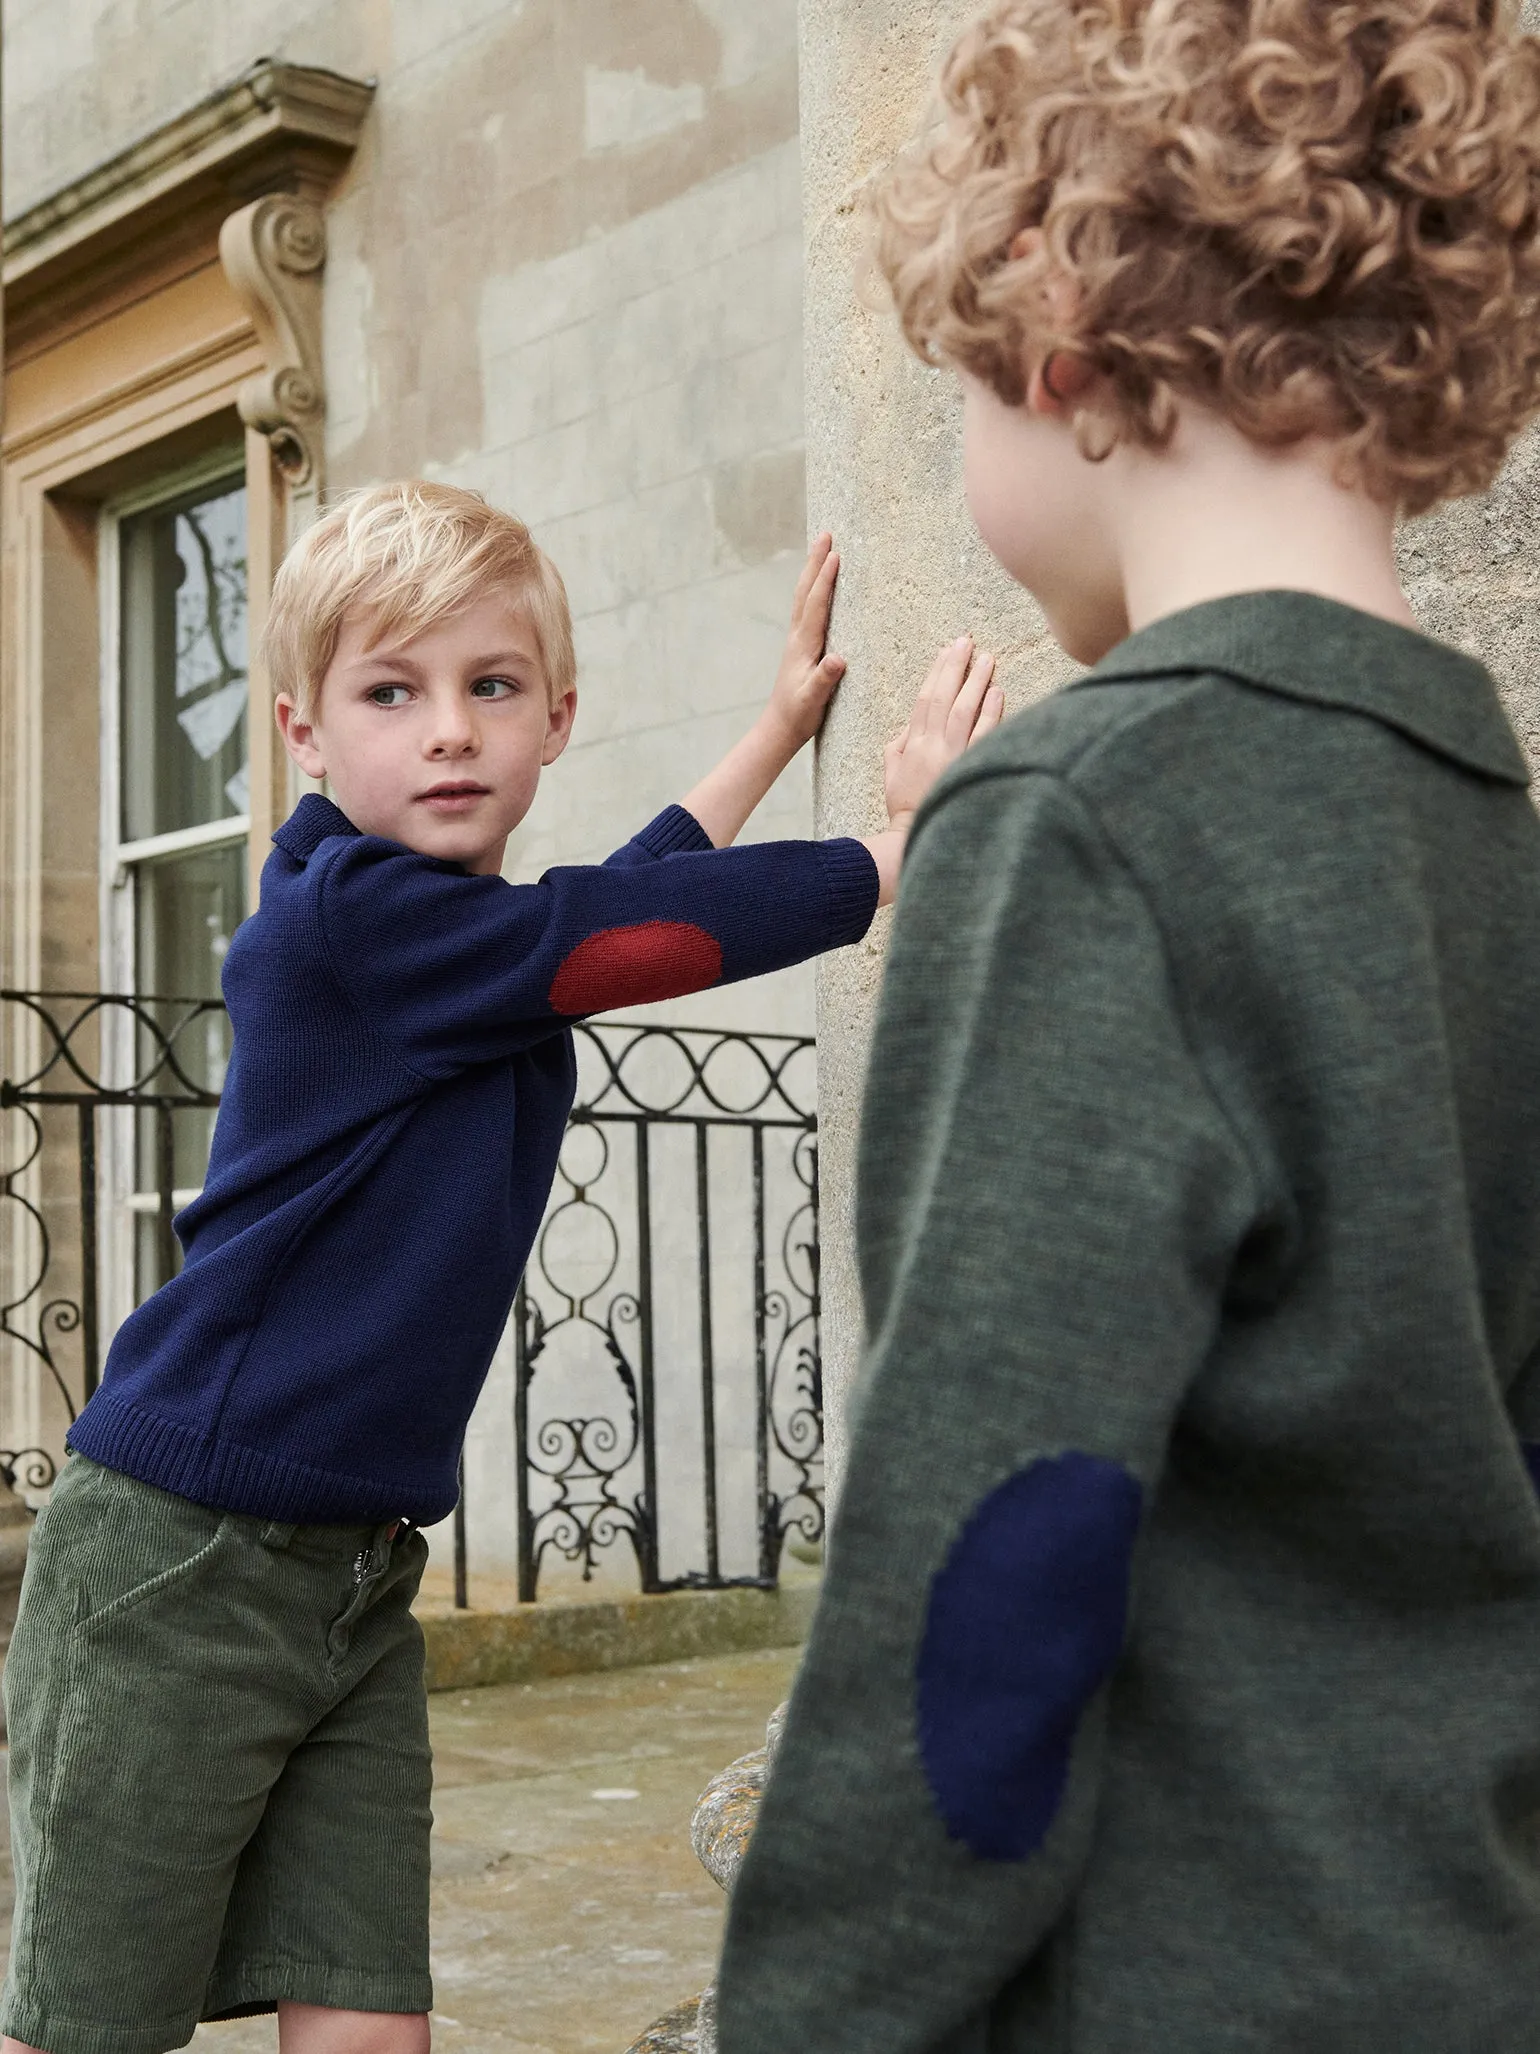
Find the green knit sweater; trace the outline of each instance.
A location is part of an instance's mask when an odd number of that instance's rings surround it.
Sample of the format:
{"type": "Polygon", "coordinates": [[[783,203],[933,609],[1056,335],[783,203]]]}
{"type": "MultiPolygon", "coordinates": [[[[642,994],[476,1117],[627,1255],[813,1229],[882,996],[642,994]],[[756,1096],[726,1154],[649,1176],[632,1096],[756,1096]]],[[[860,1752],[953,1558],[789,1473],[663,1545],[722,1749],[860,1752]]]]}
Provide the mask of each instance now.
{"type": "Polygon", "coordinates": [[[1540,833],[1521,752],[1481,666],[1414,633],[1319,599],[1280,591],[1219,601],[1158,622],[967,756],[927,804],[909,854],[871,1067],[856,1211],[869,1346],[827,1583],[762,1817],[733,1901],[719,1994],[722,2054],[1516,2054],[1540,2048],[1540,1508],[1530,1470],[1540,1438],[1540,833]]]}

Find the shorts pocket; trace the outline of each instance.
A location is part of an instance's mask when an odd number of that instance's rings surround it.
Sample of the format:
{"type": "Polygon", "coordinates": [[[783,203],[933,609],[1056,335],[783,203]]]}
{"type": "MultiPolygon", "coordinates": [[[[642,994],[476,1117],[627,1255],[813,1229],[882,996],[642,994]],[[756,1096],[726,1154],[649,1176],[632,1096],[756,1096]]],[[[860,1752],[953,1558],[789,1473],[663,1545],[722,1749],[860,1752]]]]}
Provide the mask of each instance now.
{"type": "Polygon", "coordinates": [[[190,1581],[218,1550],[225,1531],[223,1520],[192,1554],[154,1572],[76,1620],[74,1631],[80,1635],[87,1635],[174,1586],[190,1581]]]}
{"type": "Polygon", "coordinates": [[[94,1489],[75,1493],[68,1507],[67,1533],[58,1521],[46,1537],[52,1575],[68,1586],[65,1596],[73,1636],[87,1636],[163,1592],[193,1580],[219,1551],[228,1526],[227,1515],[108,1472],[98,1472],[94,1489]]]}

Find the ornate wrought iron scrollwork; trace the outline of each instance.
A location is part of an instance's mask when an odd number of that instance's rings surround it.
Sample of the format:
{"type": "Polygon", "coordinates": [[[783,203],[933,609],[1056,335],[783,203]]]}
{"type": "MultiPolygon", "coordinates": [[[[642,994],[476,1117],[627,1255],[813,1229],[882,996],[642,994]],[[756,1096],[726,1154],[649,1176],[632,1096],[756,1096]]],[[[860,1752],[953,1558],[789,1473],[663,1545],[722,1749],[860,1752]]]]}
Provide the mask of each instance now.
{"type": "Polygon", "coordinates": [[[822,1402],[818,1323],[815,1069],[809,1039],[593,1021],[578,1029],[580,1085],[557,1191],[526,1273],[516,1325],[516,1427],[519,1446],[521,1595],[536,1597],[543,1564],[558,1557],[591,1581],[607,1548],[623,1538],[634,1553],[643,1589],[775,1582],[788,1534],[813,1544],[822,1538],[822,1402]],[[751,1316],[758,1357],[757,1563],[734,1576],[721,1567],[716,1386],[722,1375],[714,1340],[713,1289],[723,1258],[712,1228],[712,1136],[752,1137],[754,1273],[751,1316]],[[661,1389],[677,1410],[687,1383],[675,1361],[654,1362],[656,1309],[673,1292],[673,1330],[683,1330],[679,1298],[686,1288],[699,1297],[692,1369],[701,1390],[694,1433],[699,1439],[705,1566],[663,1576],[660,1520],[678,1525],[684,1516],[677,1491],[659,1490],[661,1389]],[[655,1277],[655,1230],[681,1225],[656,1212],[657,1156],[670,1129],[694,1136],[693,1179],[694,1270],[655,1277]],[[551,1267],[555,1243],[573,1244],[580,1220],[588,1227],[590,1269],[580,1282],[551,1267]],[[592,1397],[601,1361],[612,1377],[610,1406],[592,1397]],[[625,1130],[635,1139],[618,1161],[610,1143],[625,1130]],[[581,1408],[560,1395],[576,1385],[587,1394],[581,1408]]]}
{"type": "Polygon", "coordinates": [[[56,1479],[57,1469],[54,1459],[43,1449],[34,1447],[18,1451],[0,1450],[0,1473],[10,1489],[24,1496],[30,1493],[40,1493],[48,1489],[56,1479]]]}
{"type": "Polygon", "coordinates": [[[218,1107],[219,1095],[204,1088],[183,1066],[178,1046],[198,1022],[226,1011],[221,1000],[68,992],[41,994],[3,990],[0,1001],[19,1009],[41,1038],[43,1054],[28,1073],[0,1085],[0,1105],[74,1104],[83,1096],[95,1104],[135,1104],[218,1107]],[[131,1051],[125,1071],[110,1079],[103,1053],[115,1027],[121,1032],[121,1046],[131,1051]],[[98,1051],[94,1064],[83,1057],[80,1044],[95,1035],[98,1051]],[[59,1009],[72,1008],[67,1018],[59,1009]]]}
{"type": "Polygon", "coordinates": [[[643,1430],[637,1375],[620,1335],[622,1328],[639,1324],[640,1304],[626,1289],[604,1297],[621,1261],[620,1241],[611,1217],[589,1195],[610,1165],[610,1142],[600,1126],[583,1121],[578,1135],[570,1129],[557,1177],[567,1190],[548,1211],[531,1261],[546,1284],[553,1287],[566,1308],[550,1321],[525,1286],[519,1300],[517,1367],[523,1465],[551,1487],[544,1505],[529,1511],[528,1477],[521,1495],[521,1595],[534,1597],[543,1558],[553,1550],[591,1582],[601,1554],[623,1536],[630,1542],[645,1582],[650,1517],[643,1492],[622,1498],[615,1483],[637,1455],[643,1430]],[[528,1391],[549,1349],[564,1346],[596,1351],[617,1379],[623,1411],[621,1421],[606,1413],[550,1417],[528,1430],[528,1391]],[[585,1277],[570,1229],[575,1219],[599,1223],[601,1258],[585,1277]],[[587,1141],[598,1155],[581,1180],[567,1158],[587,1141]],[[560,1240],[568,1240],[566,1277],[560,1240]]]}
{"type": "Polygon", "coordinates": [[[816,1122],[816,1077],[813,1041],[807,1037],[767,1035],[608,1021],[585,1023],[576,1031],[582,1070],[576,1111],[581,1117],[606,1118],[637,1114],[657,1119],[703,1117],[814,1129],[816,1122]]]}
{"type": "Polygon", "coordinates": [[[791,1472],[787,1487],[768,1492],[764,1510],[769,1558],[778,1561],[782,1545],[792,1533],[811,1548],[824,1538],[825,1510],[821,1479],[823,1447],[823,1407],[820,1329],[817,1138],[807,1133],[799,1138],[792,1155],[792,1167],[805,1195],[785,1227],[780,1250],[787,1288],[765,1294],[766,1319],[779,1329],[769,1360],[766,1397],[767,1426],[783,1469],[791,1472]]]}
{"type": "MultiPolygon", "coordinates": [[[[71,1421],[77,1410],[52,1344],[52,1336],[76,1332],[83,1322],[79,1302],[66,1298],[43,1299],[52,1253],[51,1237],[43,1214],[21,1185],[43,1153],[42,1121],[30,1106],[19,1101],[10,1082],[0,1083],[0,1111],[16,1115],[25,1137],[19,1160],[0,1176],[0,1212],[11,1226],[10,1245],[13,1274],[11,1291],[0,1305],[0,1338],[22,1349],[40,1368],[61,1399],[71,1421]],[[35,1333],[18,1323],[36,1303],[35,1333]],[[30,1258],[25,1244],[30,1240],[33,1245],[30,1258]]],[[[26,1457],[9,1457],[0,1451],[0,1468],[9,1484],[14,1481],[6,1464],[26,1457]]]]}
{"type": "MultiPolygon", "coordinates": [[[[30,1041],[36,1053],[0,1084],[0,1112],[11,1114],[21,1130],[17,1159],[0,1174],[0,1225],[8,1226],[9,1295],[0,1306],[0,1342],[8,1342],[38,1367],[71,1421],[95,1385],[97,1261],[94,1116],[99,1107],[114,1106],[156,1113],[168,1119],[181,1109],[218,1107],[218,1095],[200,1084],[183,1059],[183,1048],[198,1024],[224,1011],[221,1001],[68,992],[52,994],[1,991],[13,1053],[30,1041]],[[48,1223],[32,1192],[44,1145],[42,1110],[47,1107],[74,1108],[79,1122],[77,1167],[82,1225],[79,1296],[46,1296],[54,1251],[48,1223]],[[78,1377],[68,1376],[55,1343],[64,1336],[78,1336],[82,1360],[78,1377]]],[[[27,1450],[12,1459],[0,1452],[0,1473],[10,1458],[22,1465],[23,1488],[47,1488],[26,1479],[54,1466],[43,1450],[27,1450]]]]}

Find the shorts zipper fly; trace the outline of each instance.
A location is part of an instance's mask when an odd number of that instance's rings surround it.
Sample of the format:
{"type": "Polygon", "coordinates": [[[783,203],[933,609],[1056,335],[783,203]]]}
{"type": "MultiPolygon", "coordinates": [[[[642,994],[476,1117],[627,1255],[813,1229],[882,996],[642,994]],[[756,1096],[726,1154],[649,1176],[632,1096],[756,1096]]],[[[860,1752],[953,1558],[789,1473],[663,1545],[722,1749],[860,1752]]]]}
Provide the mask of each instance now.
{"type": "MultiPolygon", "coordinates": [[[[363,1586],[374,1564],[375,1548],[372,1544],[358,1552],[353,1565],[353,1581],[355,1588],[363,1586]]],[[[385,1529],[383,1536],[388,1548],[410,1522],[398,1520],[385,1529]]]]}

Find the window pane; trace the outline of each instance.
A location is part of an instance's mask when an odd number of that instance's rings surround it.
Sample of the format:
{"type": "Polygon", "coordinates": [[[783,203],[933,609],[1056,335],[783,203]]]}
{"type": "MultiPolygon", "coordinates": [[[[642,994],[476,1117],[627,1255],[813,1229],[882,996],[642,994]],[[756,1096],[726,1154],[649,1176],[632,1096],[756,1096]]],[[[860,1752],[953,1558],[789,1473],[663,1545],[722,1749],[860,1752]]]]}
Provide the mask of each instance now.
{"type": "Polygon", "coordinates": [[[218,821],[247,811],[247,616],[246,497],[243,484],[224,482],[122,522],[122,836],[127,842],[218,821]]]}
{"type": "MultiPolygon", "coordinates": [[[[191,1015],[187,1000],[220,997],[220,968],[236,927],[245,914],[246,843],[241,841],[135,867],[137,990],[166,995],[184,1003],[155,1003],[149,1008],[171,1043],[182,1077],[163,1073],[154,1088],[178,1094],[188,1083],[213,1093],[222,1090],[230,1049],[229,1021],[221,1009],[191,1015]]],[[[201,1187],[205,1177],[215,1115],[213,1108],[174,1111],[171,1122],[174,1189],[184,1193],[201,1187]]],[[[164,1282],[156,1218],[140,1213],[137,1222],[136,1284],[141,1299],[164,1282]]],[[[159,1136],[154,1112],[137,1113],[135,1189],[153,1193],[159,1186],[159,1136]]],[[[138,1049],[141,1072],[155,1059],[155,1044],[146,1032],[138,1049]]]]}

